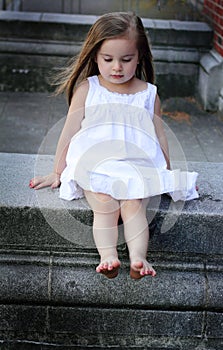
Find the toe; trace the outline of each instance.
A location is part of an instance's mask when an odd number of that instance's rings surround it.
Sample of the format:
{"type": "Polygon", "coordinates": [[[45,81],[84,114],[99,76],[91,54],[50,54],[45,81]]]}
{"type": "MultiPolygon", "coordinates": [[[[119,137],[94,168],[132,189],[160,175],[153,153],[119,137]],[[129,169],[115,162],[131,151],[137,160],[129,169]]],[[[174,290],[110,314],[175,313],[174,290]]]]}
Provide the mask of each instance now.
{"type": "Polygon", "coordinates": [[[116,258],[112,259],[104,260],[96,267],[96,272],[104,274],[105,276],[109,278],[113,278],[117,276],[118,274],[118,270],[120,266],[120,261],[116,258]]]}
{"type": "Polygon", "coordinates": [[[141,261],[134,262],[131,264],[130,273],[130,277],[134,279],[139,279],[147,275],[150,275],[154,277],[156,274],[156,273],[152,266],[145,260],[141,261]]]}
{"type": "Polygon", "coordinates": [[[133,262],[131,265],[132,269],[138,272],[143,268],[143,262],[141,261],[136,261],[138,262],[133,262]]]}
{"type": "Polygon", "coordinates": [[[108,265],[107,269],[110,271],[113,270],[114,267],[113,266],[112,262],[109,262],[108,265]]]}

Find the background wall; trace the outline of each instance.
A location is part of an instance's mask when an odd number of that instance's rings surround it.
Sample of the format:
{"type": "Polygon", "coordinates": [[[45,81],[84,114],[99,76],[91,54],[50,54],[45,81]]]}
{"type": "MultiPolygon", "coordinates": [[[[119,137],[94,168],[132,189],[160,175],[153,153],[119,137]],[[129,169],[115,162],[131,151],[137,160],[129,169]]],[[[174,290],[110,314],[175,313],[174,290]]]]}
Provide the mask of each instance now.
{"type": "Polygon", "coordinates": [[[214,43],[214,47],[218,53],[222,56],[223,56],[223,1],[219,0],[204,0],[204,5],[203,12],[209,22],[213,27],[214,31],[214,40],[213,38],[214,43]]]}

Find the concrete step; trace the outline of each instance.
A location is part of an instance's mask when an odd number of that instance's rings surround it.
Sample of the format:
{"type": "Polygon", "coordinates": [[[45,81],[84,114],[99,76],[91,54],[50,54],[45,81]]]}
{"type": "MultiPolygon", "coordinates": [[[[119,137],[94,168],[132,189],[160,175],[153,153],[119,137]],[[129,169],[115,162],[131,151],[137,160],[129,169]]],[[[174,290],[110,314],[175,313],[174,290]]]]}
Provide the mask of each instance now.
{"type": "MultiPolygon", "coordinates": [[[[52,90],[49,78],[60,70],[67,63],[70,58],[78,53],[90,27],[95,21],[97,17],[88,15],[71,15],[47,13],[35,13],[4,11],[0,11],[0,53],[1,91],[47,91],[52,90]]],[[[197,82],[199,70],[199,64],[201,57],[211,49],[211,45],[213,33],[211,28],[204,22],[193,22],[170,20],[160,20],[143,18],[144,25],[149,34],[153,54],[159,92],[162,98],[173,96],[190,96],[195,94],[197,90],[197,82]]]]}
{"type": "MultiPolygon", "coordinates": [[[[1,211],[2,219],[1,248],[6,249],[14,246],[21,249],[54,250],[75,251],[81,249],[94,250],[94,244],[91,237],[92,213],[85,199],[73,201],[64,201],[59,199],[59,190],[44,189],[40,191],[31,191],[28,186],[30,178],[34,176],[34,173],[43,174],[52,169],[53,161],[53,156],[41,155],[40,156],[2,153],[0,156],[2,173],[4,177],[4,186],[1,190],[1,211]]],[[[150,202],[147,212],[153,235],[150,247],[151,252],[173,254],[180,258],[184,254],[192,253],[196,254],[215,255],[222,254],[223,248],[221,237],[223,232],[222,219],[223,206],[221,186],[222,182],[221,178],[223,163],[207,163],[191,162],[187,164],[190,171],[194,170],[199,173],[198,183],[200,196],[197,200],[186,202],[179,202],[175,204],[169,200],[168,196],[154,197],[150,202]]],[[[119,243],[122,247],[123,240],[122,234],[119,243]]]]}
{"type": "Polygon", "coordinates": [[[157,277],[135,281],[130,279],[128,257],[120,223],[119,255],[122,262],[119,276],[114,281],[94,272],[99,259],[92,240],[92,214],[85,200],[66,202],[58,199],[58,190],[45,189],[37,192],[29,189],[29,180],[36,172],[45,173],[52,168],[53,157],[2,153],[0,157],[0,166],[3,186],[1,190],[0,211],[0,339],[1,349],[52,349],[56,348],[69,349],[178,349],[221,350],[223,345],[222,330],[223,319],[222,306],[223,287],[222,240],[223,227],[222,222],[223,205],[221,185],[222,163],[189,163],[188,168],[199,172],[200,198],[177,207],[171,206],[169,199],[164,196],[147,208],[152,234],[148,255],[157,270],[157,277]]]}

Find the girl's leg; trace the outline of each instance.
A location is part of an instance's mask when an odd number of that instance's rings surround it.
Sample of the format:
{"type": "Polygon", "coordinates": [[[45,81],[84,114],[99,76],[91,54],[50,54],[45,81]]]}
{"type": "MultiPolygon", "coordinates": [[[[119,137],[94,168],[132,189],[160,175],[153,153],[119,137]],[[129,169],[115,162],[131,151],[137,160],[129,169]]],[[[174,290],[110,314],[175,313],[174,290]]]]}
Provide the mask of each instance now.
{"type": "Polygon", "coordinates": [[[89,191],[85,191],[85,196],[94,213],[93,230],[93,234],[95,243],[101,259],[100,264],[97,266],[96,271],[105,274],[109,278],[115,278],[118,274],[118,269],[120,265],[120,262],[118,258],[117,248],[118,232],[118,219],[120,215],[120,209],[119,202],[115,200],[108,195],[99,193],[94,193],[89,191]]]}
{"type": "Polygon", "coordinates": [[[149,237],[149,233],[148,224],[146,216],[146,208],[148,203],[148,199],[142,200],[129,200],[121,201],[121,214],[124,226],[125,236],[126,242],[128,247],[130,260],[130,276],[135,279],[138,279],[146,275],[151,275],[155,277],[156,273],[152,266],[146,261],[148,247],[149,237]]]}

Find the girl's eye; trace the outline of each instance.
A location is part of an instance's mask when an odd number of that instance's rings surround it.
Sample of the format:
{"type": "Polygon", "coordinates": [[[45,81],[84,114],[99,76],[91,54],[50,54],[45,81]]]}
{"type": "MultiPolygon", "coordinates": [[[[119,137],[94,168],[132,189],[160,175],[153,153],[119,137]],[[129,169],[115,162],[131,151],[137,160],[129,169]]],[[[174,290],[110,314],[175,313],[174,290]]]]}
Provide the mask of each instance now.
{"type": "MultiPolygon", "coordinates": [[[[112,62],[112,58],[104,58],[104,61],[107,62],[112,62]]],[[[131,58],[127,59],[122,59],[122,62],[127,63],[125,62],[130,62],[131,60],[131,58]]]]}

